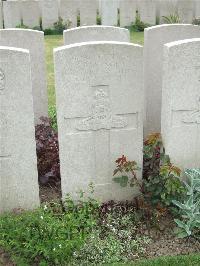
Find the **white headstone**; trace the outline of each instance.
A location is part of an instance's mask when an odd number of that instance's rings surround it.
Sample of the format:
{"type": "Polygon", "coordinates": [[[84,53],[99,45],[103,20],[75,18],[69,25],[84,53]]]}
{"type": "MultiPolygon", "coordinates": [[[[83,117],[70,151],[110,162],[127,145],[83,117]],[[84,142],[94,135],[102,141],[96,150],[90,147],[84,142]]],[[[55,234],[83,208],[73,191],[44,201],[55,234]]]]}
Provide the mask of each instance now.
{"type": "Polygon", "coordinates": [[[137,4],[137,0],[120,0],[120,26],[122,27],[126,26],[130,26],[131,24],[135,22],[136,16],[137,4]]]}
{"type": "Polygon", "coordinates": [[[84,27],[79,27],[67,30],[65,30],[63,34],[64,38],[64,44],[67,45],[75,43],[85,42],[94,41],[115,41],[126,42],[130,42],[130,35],[129,30],[118,27],[108,26],[82,26],[84,27]]]}
{"type": "Polygon", "coordinates": [[[35,141],[33,112],[32,91],[31,81],[30,58],[28,50],[5,47],[0,47],[0,193],[0,212],[9,211],[15,208],[31,209],[39,206],[39,191],[37,171],[36,148],[35,141]]]}
{"type": "Polygon", "coordinates": [[[96,25],[97,16],[98,2],[97,0],[85,0],[80,2],[80,25],[96,25]]]}
{"type": "Polygon", "coordinates": [[[3,7],[2,0],[0,0],[0,28],[3,28],[3,7]]]}
{"type": "Polygon", "coordinates": [[[183,24],[170,24],[166,25],[155,26],[145,29],[144,36],[144,84],[146,96],[146,116],[145,131],[145,135],[152,132],[160,132],[161,116],[161,97],[162,79],[163,45],[169,42],[190,38],[200,37],[200,27],[198,26],[183,24]]]}
{"type": "Polygon", "coordinates": [[[155,25],[156,23],[156,1],[154,0],[141,0],[137,1],[137,8],[140,16],[140,20],[145,23],[147,23],[151,25],[155,25]]]}
{"type": "Polygon", "coordinates": [[[43,29],[47,29],[55,27],[54,26],[54,22],[55,24],[58,20],[59,16],[59,9],[58,0],[41,0],[42,19],[42,25],[43,29]]]}
{"type": "Polygon", "coordinates": [[[192,23],[194,16],[194,0],[177,0],[177,5],[178,13],[182,24],[183,23],[192,23]]]}
{"type": "Polygon", "coordinates": [[[22,1],[21,4],[22,14],[23,24],[31,28],[36,27],[34,26],[39,26],[40,22],[40,16],[41,16],[40,12],[39,1],[35,0],[28,0],[30,1],[24,0],[26,1],[22,1]]]}
{"type": "Polygon", "coordinates": [[[44,36],[43,32],[31,30],[23,29],[5,29],[0,31],[0,46],[8,46],[26,49],[30,50],[31,62],[32,77],[33,97],[34,108],[35,122],[36,124],[40,123],[40,116],[48,116],[48,110],[47,91],[46,74],[44,48],[44,36]]]}
{"type": "MultiPolygon", "coordinates": [[[[112,180],[113,171],[115,167],[115,160],[123,154],[127,156],[129,160],[135,160],[141,168],[142,164],[143,132],[142,114],[143,104],[143,88],[142,84],[143,76],[143,50],[142,46],[127,43],[113,42],[91,42],[76,44],[62,47],[54,50],[58,123],[60,152],[62,184],[62,194],[64,198],[67,192],[75,198],[79,196],[75,193],[81,189],[86,192],[88,191],[88,185],[92,182],[95,186],[95,191],[94,196],[102,201],[131,199],[134,193],[133,188],[128,187],[122,188],[112,180]]],[[[141,178],[140,170],[137,177],[141,178]]]]}
{"type": "Polygon", "coordinates": [[[162,135],[166,152],[170,157],[172,162],[183,169],[186,168],[200,168],[200,155],[199,151],[200,147],[200,70],[200,39],[189,39],[191,40],[186,40],[169,43],[164,46],[163,84],[162,105],[162,135]]]}
{"type": "Polygon", "coordinates": [[[60,16],[63,20],[65,24],[66,22],[70,25],[67,25],[71,27],[76,27],[77,25],[77,17],[78,13],[79,1],[73,0],[60,0],[60,4],[59,13],[60,16]]]}
{"type": "Polygon", "coordinates": [[[101,8],[101,12],[100,10],[101,16],[101,24],[104,25],[113,26],[117,26],[118,22],[118,11],[119,1],[117,0],[100,0],[101,2],[100,6],[101,8]]]}
{"type": "Polygon", "coordinates": [[[15,27],[20,25],[21,23],[21,2],[19,1],[3,1],[3,7],[4,23],[4,27],[7,28],[15,28],[15,27]]]}
{"type": "Polygon", "coordinates": [[[194,14],[195,18],[200,18],[200,1],[199,0],[195,0],[194,5],[194,14]]]}

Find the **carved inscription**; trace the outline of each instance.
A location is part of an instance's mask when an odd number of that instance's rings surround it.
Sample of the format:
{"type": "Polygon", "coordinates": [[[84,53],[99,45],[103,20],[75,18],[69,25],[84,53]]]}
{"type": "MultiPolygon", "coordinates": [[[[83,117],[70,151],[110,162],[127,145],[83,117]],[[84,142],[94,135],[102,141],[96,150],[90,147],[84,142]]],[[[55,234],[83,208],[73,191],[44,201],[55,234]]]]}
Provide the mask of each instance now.
{"type": "Polygon", "coordinates": [[[104,87],[105,86],[96,86],[96,90],[95,90],[93,99],[92,108],[92,115],[87,118],[86,118],[77,124],[76,129],[81,131],[92,130],[108,129],[115,128],[122,128],[126,127],[128,123],[126,119],[121,117],[118,115],[114,115],[112,114],[110,98],[108,93],[104,87]]]}

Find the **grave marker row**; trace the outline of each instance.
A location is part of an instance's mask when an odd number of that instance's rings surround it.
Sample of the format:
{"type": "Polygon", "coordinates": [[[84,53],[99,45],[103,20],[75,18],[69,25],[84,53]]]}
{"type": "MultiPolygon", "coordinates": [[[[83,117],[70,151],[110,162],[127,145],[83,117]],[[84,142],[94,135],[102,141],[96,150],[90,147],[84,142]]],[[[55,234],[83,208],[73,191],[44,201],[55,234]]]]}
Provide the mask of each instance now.
{"type": "MultiPolygon", "coordinates": [[[[100,13],[102,25],[107,25],[114,26],[119,25],[123,27],[125,26],[129,26],[135,21],[137,12],[138,13],[142,21],[151,25],[156,25],[156,17],[160,20],[160,24],[165,22],[163,16],[168,16],[172,14],[178,13],[181,21],[181,23],[192,23],[193,17],[200,17],[200,7],[199,0],[140,0],[75,0],[12,0],[8,1],[3,1],[4,27],[7,28],[15,27],[23,22],[23,24],[29,27],[39,27],[42,21],[43,29],[52,28],[60,16],[68,27],[77,27],[78,16],[80,16],[80,26],[97,24],[97,13],[100,13]]],[[[2,27],[2,19],[0,15],[0,27],[2,27]]]]}
{"type": "MultiPolygon", "coordinates": [[[[80,43],[74,43],[77,37],[76,30],[72,31],[75,35],[75,39],[70,42],[66,34],[66,42],[73,43],[54,50],[58,126],[60,154],[62,193],[64,198],[68,192],[76,199],[78,190],[87,191],[91,181],[95,186],[94,196],[102,201],[130,199],[138,191],[127,187],[123,189],[112,181],[112,176],[115,160],[123,154],[131,160],[135,160],[142,169],[143,146],[143,121],[145,105],[143,100],[149,96],[149,87],[143,87],[143,74],[147,86],[153,85],[152,108],[147,105],[147,123],[144,119],[146,132],[157,131],[162,133],[166,153],[170,156],[172,162],[183,169],[187,167],[199,167],[199,93],[200,67],[199,63],[200,53],[200,31],[198,26],[188,25],[164,25],[150,28],[145,31],[144,58],[142,46],[120,41],[94,41],[86,42],[80,37],[80,43]],[[152,114],[152,110],[159,105],[155,118],[152,114]],[[180,40],[180,39],[199,37],[199,39],[180,40]],[[149,69],[150,64],[153,71],[151,77],[149,69]],[[146,66],[143,73],[143,61],[146,66]],[[150,116],[155,120],[148,120],[150,116]],[[161,70],[163,66],[163,75],[161,70]]],[[[19,207],[24,208],[32,208],[39,205],[34,134],[32,91],[32,52],[18,48],[0,47],[0,187],[1,193],[0,212],[19,207]]],[[[6,39],[4,33],[8,36],[14,30],[0,30],[0,39],[6,39]]],[[[82,27],[83,31],[90,30],[91,36],[86,36],[85,41],[91,38],[94,27],[82,27]]],[[[119,29],[119,36],[126,36],[126,30],[119,29]]],[[[101,27],[105,31],[117,30],[111,27],[101,27]]],[[[137,173],[138,178],[142,178],[142,170],[137,173]]],[[[16,30],[16,35],[25,30],[16,30]]],[[[10,41],[2,45],[13,45],[10,41]]],[[[95,32],[101,29],[97,26],[95,32]]]]}

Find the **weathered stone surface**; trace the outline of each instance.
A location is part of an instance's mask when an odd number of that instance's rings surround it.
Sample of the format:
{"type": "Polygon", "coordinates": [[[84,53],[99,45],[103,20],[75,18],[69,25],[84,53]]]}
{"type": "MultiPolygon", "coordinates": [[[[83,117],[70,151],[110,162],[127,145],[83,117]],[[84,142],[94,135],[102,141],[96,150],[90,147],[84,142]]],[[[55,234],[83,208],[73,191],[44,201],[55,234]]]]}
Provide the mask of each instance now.
{"type": "Polygon", "coordinates": [[[156,26],[145,29],[144,38],[144,83],[146,95],[146,112],[145,135],[151,132],[160,132],[161,116],[161,99],[162,77],[162,70],[163,48],[163,44],[170,42],[190,38],[200,37],[200,27],[198,26],[183,24],[170,24],[164,25],[156,26]]]}
{"type": "MultiPolygon", "coordinates": [[[[115,160],[123,154],[129,157],[128,159],[137,161],[139,166],[142,167],[143,127],[142,123],[143,95],[142,77],[143,73],[143,48],[138,45],[116,42],[91,42],[76,44],[54,49],[58,122],[61,167],[62,183],[62,194],[64,198],[68,192],[75,198],[79,196],[75,193],[80,190],[88,191],[88,186],[92,181],[95,186],[95,191],[94,196],[103,201],[112,200],[116,200],[131,199],[134,193],[133,188],[128,187],[122,188],[112,180],[112,176],[115,165],[115,160]]],[[[141,173],[139,170],[137,178],[141,178],[141,173]]]]}
{"type": "Polygon", "coordinates": [[[166,152],[170,157],[173,163],[182,168],[200,168],[200,155],[199,151],[200,147],[200,126],[199,128],[200,120],[200,43],[200,39],[192,39],[188,40],[185,40],[169,43],[164,46],[163,82],[162,107],[162,134],[166,152]]]}
{"type": "Polygon", "coordinates": [[[100,0],[101,16],[102,22],[101,20],[102,25],[115,26],[117,26],[118,20],[118,13],[119,1],[117,0],[100,0]]]}
{"type": "Polygon", "coordinates": [[[9,211],[15,208],[31,209],[39,205],[39,190],[37,172],[36,149],[35,143],[33,109],[31,80],[30,59],[28,50],[5,47],[0,47],[0,212],[9,211]]]}
{"type": "Polygon", "coordinates": [[[151,25],[155,25],[156,23],[156,1],[154,0],[141,0],[137,1],[137,6],[141,21],[142,21],[151,25]]]}
{"type": "Polygon", "coordinates": [[[200,18],[200,1],[198,0],[194,0],[194,14],[195,18],[200,18]]]}
{"type": "Polygon", "coordinates": [[[130,26],[132,22],[135,22],[137,6],[137,0],[121,0],[120,3],[120,26],[122,27],[126,26],[130,26]]]}
{"type": "Polygon", "coordinates": [[[19,25],[21,24],[21,2],[19,1],[3,1],[3,5],[4,21],[4,27],[7,28],[14,28],[19,25]]]}
{"type": "Polygon", "coordinates": [[[64,36],[64,44],[66,45],[76,43],[94,41],[115,41],[126,42],[130,42],[130,34],[128,30],[119,27],[107,26],[82,26],[84,27],[79,27],[67,30],[65,30],[63,34],[64,36]]]}
{"type": "Polygon", "coordinates": [[[59,13],[59,9],[58,0],[41,0],[42,19],[42,23],[43,29],[53,28],[54,24],[54,23],[58,21],[59,13]]]}
{"type": "Polygon", "coordinates": [[[3,7],[2,0],[0,0],[0,29],[3,28],[3,7]]]}
{"type": "Polygon", "coordinates": [[[21,2],[21,10],[22,14],[23,24],[31,28],[36,27],[34,26],[39,26],[40,18],[41,14],[40,13],[39,1],[33,0],[28,0],[30,1],[25,0],[21,2]]]}
{"type": "Polygon", "coordinates": [[[85,0],[80,2],[80,24],[81,26],[88,25],[96,25],[97,13],[98,5],[98,1],[96,0],[85,0]]]}
{"type": "Polygon", "coordinates": [[[77,25],[77,19],[78,11],[79,1],[77,0],[60,0],[60,4],[59,13],[60,16],[66,24],[66,21],[69,25],[69,27],[76,27],[77,25]]]}
{"type": "Polygon", "coordinates": [[[194,9],[194,0],[177,0],[177,5],[178,13],[182,24],[183,23],[192,23],[192,22],[194,15],[195,10],[194,9]]]}
{"type": "Polygon", "coordinates": [[[32,77],[33,99],[34,107],[35,123],[37,124],[41,121],[38,119],[42,116],[47,116],[48,114],[47,88],[46,77],[45,61],[44,54],[45,53],[44,48],[44,36],[43,32],[31,30],[23,29],[5,29],[0,31],[0,46],[8,46],[26,49],[30,50],[31,62],[32,77]]]}

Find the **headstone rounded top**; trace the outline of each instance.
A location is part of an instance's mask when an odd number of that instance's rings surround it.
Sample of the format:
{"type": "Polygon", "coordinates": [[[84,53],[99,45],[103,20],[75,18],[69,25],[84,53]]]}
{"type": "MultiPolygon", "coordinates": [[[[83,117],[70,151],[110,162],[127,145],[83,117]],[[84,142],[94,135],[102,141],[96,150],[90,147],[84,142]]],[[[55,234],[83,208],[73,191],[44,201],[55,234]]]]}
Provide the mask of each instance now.
{"type": "Polygon", "coordinates": [[[146,32],[154,30],[159,30],[165,28],[170,28],[185,27],[199,27],[198,25],[188,24],[177,23],[173,24],[166,24],[158,25],[146,28],[143,30],[146,32]]]}
{"type": "Polygon", "coordinates": [[[65,30],[64,29],[64,33],[67,32],[79,30],[86,29],[94,29],[92,28],[96,29],[94,28],[101,29],[113,29],[122,31],[129,32],[129,30],[124,28],[121,28],[116,26],[112,26],[98,25],[91,25],[89,26],[85,26],[77,27],[65,30]]]}
{"type": "Polygon", "coordinates": [[[185,44],[189,45],[187,44],[192,43],[200,42],[200,38],[194,38],[190,39],[186,39],[177,41],[171,42],[164,44],[164,46],[169,48],[178,46],[179,44],[179,46],[182,45],[187,45],[185,44]]]}
{"type": "Polygon", "coordinates": [[[7,28],[5,29],[0,29],[1,32],[13,31],[18,32],[16,31],[20,32],[33,33],[41,34],[43,37],[44,33],[43,31],[42,31],[30,29],[15,28],[7,28]]]}
{"type": "Polygon", "coordinates": [[[67,50],[72,48],[76,48],[86,46],[92,46],[90,47],[99,46],[103,46],[107,44],[107,45],[114,46],[118,45],[130,47],[136,47],[140,49],[144,49],[142,48],[144,47],[138,44],[136,44],[125,42],[109,41],[93,41],[89,42],[86,42],[76,43],[59,47],[58,48],[54,48],[54,52],[57,52],[67,50]]]}

